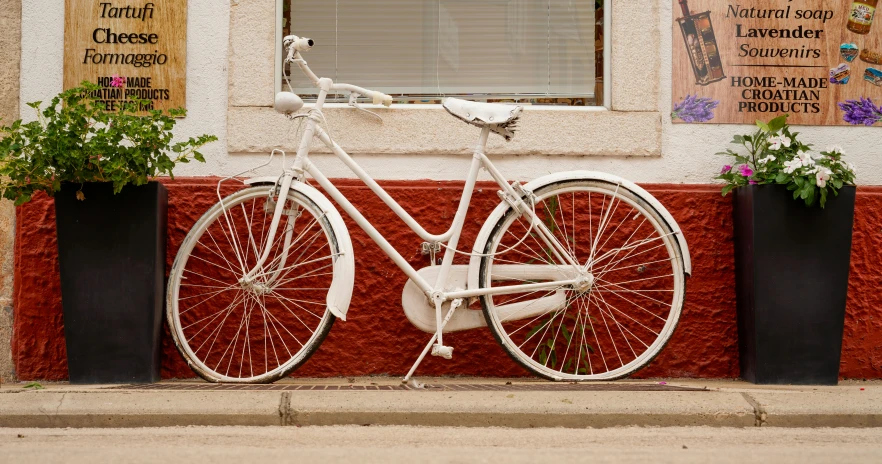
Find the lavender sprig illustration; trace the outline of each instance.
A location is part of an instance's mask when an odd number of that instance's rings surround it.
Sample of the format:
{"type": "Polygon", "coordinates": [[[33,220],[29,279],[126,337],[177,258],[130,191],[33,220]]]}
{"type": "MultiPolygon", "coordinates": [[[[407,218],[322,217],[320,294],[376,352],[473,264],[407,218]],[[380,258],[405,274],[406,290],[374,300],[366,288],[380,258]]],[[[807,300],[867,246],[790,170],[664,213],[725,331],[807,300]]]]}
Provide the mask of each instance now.
{"type": "Polygon", "coordinates": [[[672,119],[680,119],[687,123],[704,122],[708,121],[714,118],[713,109],[717,107],[720,102],[706,97],[700,97],[697,95],[688,95],[682,100],[675,105],[671,114],[672,119]]]}
{"type": "Polygon", "coordinates": [[[838,103],[839,108],[845,112],[843,117],[844,121],[854,125],[861,125],[871,126],[882,119],[882,107],[875,105],[870,98],[861,97],[860,101],[856,100],[848,100],[844,103],[838,103]]]}

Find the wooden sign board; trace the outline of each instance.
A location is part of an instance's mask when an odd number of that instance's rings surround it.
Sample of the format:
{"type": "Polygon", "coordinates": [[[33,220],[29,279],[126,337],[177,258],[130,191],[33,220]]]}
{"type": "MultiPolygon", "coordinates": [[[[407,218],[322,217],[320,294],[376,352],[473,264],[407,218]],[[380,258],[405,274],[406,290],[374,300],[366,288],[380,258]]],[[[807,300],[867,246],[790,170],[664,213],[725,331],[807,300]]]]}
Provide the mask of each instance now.
{"type": "Polygon", "coordinates": [[[673,41],[672,119],[676,123],[753,123],[757,120],[766,121],[787,112],[791,124],[814,125],[841,125],[860,124],[882,126],[880,118],[866,117],[882,106],[882,13],[873,11],[874,0],[842,1],[816,0],[743,0],[728,2],[716,0],[674,0],[673,41]]]}
{"type": "Polygon", "coordinates": [[[117,110],[121,102],[137,98],[151,101],[142,110],[186,107],[186,27],[187,0],[65,0],[64,74],[63,85],[65,89],[78,86],[84,80],[100,84],[100,100],[109,112],[117,110]],[[125,77],[125,83],[120,86],[111,86],[112,78],[116,76],[125,77]]]}

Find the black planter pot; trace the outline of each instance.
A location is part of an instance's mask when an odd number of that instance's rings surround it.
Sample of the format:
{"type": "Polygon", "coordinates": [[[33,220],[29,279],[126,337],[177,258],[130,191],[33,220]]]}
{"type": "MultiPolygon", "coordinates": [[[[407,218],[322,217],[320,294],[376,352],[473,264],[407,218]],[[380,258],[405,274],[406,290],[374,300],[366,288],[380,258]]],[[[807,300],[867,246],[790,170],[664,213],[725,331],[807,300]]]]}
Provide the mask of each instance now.
{"type": "Polygon", "coordinates": [[[111,183],[87,183],[82,185],[85,201],[77,200],[75,194],[81,184],[65,184],[55,198],[63,311],[70,383],[145,383],[159,381],[161,319],[164,303],[167,211],[167,189],[157,181],[141,186],[127,186],[114,196],[111,183]]]}
{"type": "Polygon", "coordinates": [[[844,186],[837,195],[828,197],[825,208],[806,207],[802,200],[792,200],[792,193],[778,185],[755,185],[735,189],[734,205],[737,311],[741,375],[743,379],[760,384],[812,384],[835,385],[838,380],[848,280],[855,198],[855,187],[844,186]]]}

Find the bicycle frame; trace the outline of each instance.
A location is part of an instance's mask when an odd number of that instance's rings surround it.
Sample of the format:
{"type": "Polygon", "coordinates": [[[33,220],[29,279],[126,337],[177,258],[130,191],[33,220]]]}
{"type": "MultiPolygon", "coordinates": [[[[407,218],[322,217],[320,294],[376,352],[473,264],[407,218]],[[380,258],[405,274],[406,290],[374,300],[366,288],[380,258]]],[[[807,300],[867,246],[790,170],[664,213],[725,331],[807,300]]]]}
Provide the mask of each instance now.
{"type": "MultiPolygon", "coordinates": [[[[556,380],[616,379],[650,363],[670,337],[682,310],[686,276],[690,271],[688,250],[676,221],[652,195],[631,182],[611,174],[584,170],[560,172],[538,177],[525,184],[509,183],[485,153],[491,131],[510,140],[515,120],[524,108],[448,99],[442,105],[456,118],[480,128],[458,204],[443,233],[432,233],[419,223],[332,139],[322,109],[329,94],[349,94],[349,105],[357,107],[361,97],[373,98],[374,104],[392,105],[392,96],[315,76],[297,52],[313,47],[311,40],[290,35],[283,40],[289,52],[285,63],[297,64],[319,89],[316,103],[302,112],[303,101],[293,93],[277,93],[274,108],[291,120],[300,119],[302,134],[291,162],[281,150],[273,150],[263,167],[270,165],[277,151],[283,156],[281,176],[242,178],[249,170],[218,181],[218,202],[194,225],[182,243],[170,273],[167,318],[176,345],[196,373],[210,381],[247,383],[277,380],[305,362],[326,337],[335,319],[346,320],[357,276],[353,244],[341,208],[408,277],[401,294],[401,307],[410,323],[431,338],[403,380],[408,381],[427,354],[451,359],[454,347],[444,345],[442,334],[486,326],[514,360],[538,376],[556,380]],[[410,263],[403,257],[411,253],[389,242],[309,159],[310,149],[319,140],[423,241],[422,252],[430,254],[431,265],[410,263]],[[501,200],[487,216],[471,247],[459,243],[481,169],[496,183],[501,200]],[[224,182],[234,178],[251,187],[224,197],[224,182]],[[468,265],[455,256],[458,252],[468,257],[468,265]]],[[[361,308],[360,316],[372,318],[376,308],[361,308]]]]}
{"type": "MultiPolygon", "coordinates": [[[[429,233],[334,141],[319,125],[322,109],[329,91],[341,90],[371,96],[371,91],[347,84],[336,84],[326,78],[319,79],[306,65],[297,53],[295,61],[320,89],[314,108],[307,115],[297,115],[308,119],[294,160],[277,183],[279,187],[278,198],[285,199],[294,181],[302,181],[306,174],[314,178],[324,190],[368,235],[395,264],[423,291],[435,307],[435,333],[404,380],[409,379],[437,339],[438,356],[450,357],[453,349],[443,346],[442,334],[444,326],[465,299],[485,295],[496,295],[543,290],[590,283],[594,278],[587,271],[591,263],[579,264],[536,215],[532,193],[524,191],[517,183],[509,184],[484,153],[490,130],[488,126],[483,127],[474,151],[460,201],[451,226],[442,234],[429,233]],[[450,277],[454,258],[480,168],[485,169],[500,187],[500,197],[527,218],[540,239],[546,244],[560,267],[571,271],[557,274],[572,278],[499,287],[444,290],[450,277]],[[385,238],[309,159],[309,148],[314,137],[318,139],[360,179],[415,233],[424,240],[432,244],[447,243],[437,280],[433,283],[427,282],[385,238]],[[442,322],[442,304],[450,301],[450,308],[442,322]]],[[[255,266],[242,278],[245,283],[257,275],[274,272],[262,270],[270,251],[287,202],[283,200],[276,203],[265,247],[255,266]]],[[[286,230],[285,247],[290,242],[291,228],[286,230]]],[[[282,270],[286,264],[284,255],[277,265],[282,270]]]]}
{"type": "MultiPolygon", "coordinates": [[[[316,180],[319,184],[369,236],[395,264],[431,298],[443,301],[492,294],[515,293],[571,285],[577,282],[577,278],[567,280],[508,286],[498,288],[443,291],[444,285],[448,280],[465,218],[480,168],[484,167],[509,199],[516,199],[518,207],[529,217],[540,236],[561,262],[572,267],[575,275],[584,266],[574,262],[565,249],[541,221],[536,221],[530,206],[505,179],[483,152],[490,132],[488,128],[483,128],[473,155],[468,175],[459,204],[450,228],[442,234],[429,233],[338,145],[326,133],[313,118],[309,118],[296,158],[281,178],[279,196],[284,199],[292,183],[307,173],[316,180]],[[308,158],[308,148],[313,137],[320,140],[400,218],[415,233],[424,240],[435,243],[446,242],[447,246],[443,257],[438,281],[433,284],[428,283],[385,238],[327,178],[308,158]]],[[[284,206],[283,202],[276,204],[276,209],[269,233],[268,243],[272,243],[284,206]]],[[[248,275],[253,275],[259,271],[270,251],[267,245],[261,258],[248,275]]],[[[315,106],[320,112],[326,92],[322,91],[315,106]]]]}

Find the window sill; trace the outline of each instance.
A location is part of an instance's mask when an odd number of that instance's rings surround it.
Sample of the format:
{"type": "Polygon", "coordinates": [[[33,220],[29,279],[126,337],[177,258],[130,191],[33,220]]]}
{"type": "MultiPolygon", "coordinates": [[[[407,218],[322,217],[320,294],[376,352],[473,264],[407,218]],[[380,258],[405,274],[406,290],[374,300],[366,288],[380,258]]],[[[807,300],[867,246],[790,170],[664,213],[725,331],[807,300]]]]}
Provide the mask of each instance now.
{"type": "MultiPolygon", "coordinates": [[[[600,112],[609,111],[609,109],[603,106],[577,106],[555,105],[539,105],[519,104],[524,107],[524,111],[565,111],[588,112],[600,112]]],[[[443,110],[442,104],[393,104],[388,108],[392,110],[443,110]]],[[[337,108],[351,108],[347,103],[325,103],[324,109],[337,108]]],[[[383,109],[387,108],[377,105],[367,104],[361,103],[362,108],[370,110],[373,109],[383,109]]],[[[314,107],[314,103],[307,103],[303,106],[308,109],[314,107]]],[[[499,103],[502,104],[517,104],[515,103],[499,103]]]]}
{"type": "MultiPolygon", "coordinates": [[[[491,136],[487,150],[492,155],[646,156],[661,156],[661,112],[619,112],[600,107],[557,107],[528,105],[518,121],[515,138],[507,143],[501,137],[491,136]]],[[[394,105],[390,108],[368,105],[363,106],[382,117],[383,122],[343,104],[327,104],[324,110],[333,139],[351,154],[397,154],[470,155],[478,138],[479,130],[452,117],[438,105],[394,105]]],[[[275,148],[295,151],[299,140],[293,140],[293,124],[269,107],[244,107],[230,106],[228,110],[228,153],[266,153],[275,148]]],[[[329,152],[323,145],[314,144],[314,153],[329,152]]]]}

